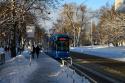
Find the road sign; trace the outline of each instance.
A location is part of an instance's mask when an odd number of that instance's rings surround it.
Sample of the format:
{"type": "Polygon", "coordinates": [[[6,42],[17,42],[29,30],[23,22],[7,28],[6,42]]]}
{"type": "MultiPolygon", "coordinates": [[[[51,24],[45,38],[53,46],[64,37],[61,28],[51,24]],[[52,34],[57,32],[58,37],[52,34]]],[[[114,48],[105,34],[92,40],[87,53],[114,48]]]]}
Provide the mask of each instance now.
{"type": "Polygon", "coordinates": [[[32,26],[26,26],[27,38],[34,38],[35,34],[35,26],[30,25],[32,26]]]}
{"type": "Polygon", "coordinates": [[[125,13],[125,0],[115,0],[115,10],[120,13],[125,13]]]}

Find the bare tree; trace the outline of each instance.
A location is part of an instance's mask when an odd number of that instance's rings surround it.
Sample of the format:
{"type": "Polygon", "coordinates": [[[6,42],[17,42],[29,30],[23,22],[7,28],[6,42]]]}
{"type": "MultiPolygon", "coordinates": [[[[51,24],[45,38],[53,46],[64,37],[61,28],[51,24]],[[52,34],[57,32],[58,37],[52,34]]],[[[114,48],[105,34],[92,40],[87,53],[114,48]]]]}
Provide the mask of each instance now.
{"type": "Polygon", "coordinates": [[[55,0],[57,1],[53,0],[7,0],[3,1],[0,1],[0,18],[1,16],[0,22],[0,26],[1,26],[5,29],[9,28],[8,33],[10,33],[11,37],[7,36],[10,38],[11,48],[11,53],[12,57],[15,57],[16,56],[16,52],[17,40],[21,40],[21,38],[25,37],[24,34],[25,36],[26,27],[27,25],[32,24],[37,25],[37,17],[38,15],[36,14],[40,13],[42,15],[42,19],[46,20],[45,19],[47,18],[47,14],[49,13],[47,10],[51,4],[49,3],[56,4],[54,3],[59,1],[55,0]],[[8,26],[10,27],[7,27],[8,26]]]}
{"type": "Polygon", "coordinates": [[[100,38],[102,34],[104,36],[102,36],[104,40],[101,39],[101,42],[102,40],[104,44],[107,43],[107,44],[111,43],[115,46],[119,46],[119,41],[120,43],[123,39],[124,41],[124,31],[123,27],[120,26],[124,26],[124,22],[123,18],[124,20],[124,15],[122,14],[117,14],[119,13],[115,12],[114,7],[114,6],[110,8],[103,8],[102,12],[102,16],[101,14],[99,24],[100,32],[99,30],[100,34],[100,38]]]}
{"type": "Polygon", "coordinates": [[[80,45],[80,39],[81,37],[82,39],[81,34],[83,34],[82,32],[84,29],[87,23],[86,10],[86,6],[82,4],[83,5],[77,5],[72,3],[70,4],[65,4],[63,8],[61,14],[60,12],[60,17],[55,26],[57,30],[58,29],[61,33],[62,32],[69,34],[73,39],[73,46],[77,46],[80,45]]]}

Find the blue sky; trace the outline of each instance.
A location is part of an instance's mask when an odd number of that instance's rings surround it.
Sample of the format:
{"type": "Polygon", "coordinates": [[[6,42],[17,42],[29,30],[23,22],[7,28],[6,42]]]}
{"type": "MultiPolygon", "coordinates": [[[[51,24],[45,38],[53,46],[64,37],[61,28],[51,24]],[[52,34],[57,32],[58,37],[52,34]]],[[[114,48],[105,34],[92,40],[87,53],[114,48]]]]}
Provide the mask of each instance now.
{"type": "Polygon", "coordinates": [[[80,4],[84,2],[85,4],[86,5],[88,6],[86,7],[93,9],[93,10],[98,9],[103,6],[108,2],[110,5],[114,4],[115,0],[64,0],[64,3],[67,3],[74,2],[78,4],[80,4]]]}

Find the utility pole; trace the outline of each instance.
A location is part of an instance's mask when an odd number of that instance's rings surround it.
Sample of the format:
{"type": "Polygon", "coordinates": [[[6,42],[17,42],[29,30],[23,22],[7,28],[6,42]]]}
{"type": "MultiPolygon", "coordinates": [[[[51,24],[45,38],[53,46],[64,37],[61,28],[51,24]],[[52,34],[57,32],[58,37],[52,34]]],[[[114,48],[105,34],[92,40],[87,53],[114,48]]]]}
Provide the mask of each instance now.
{"type": "Polygon", "coordinates": [[[16,30],[17,24],[15,20],[16,13],[15,10],[16,1],[15,0],[11,0],[12,6],[12,15],[13,23],[12,30],[12,34],[11,47],[11,57],[15,57],[16,55],[16,30]]]}
{"type": "Polygon", "coordinates": [[[93,46],[93,36],[92,38],[93,34],[93,20],[91,18],[91,34],[90,32],[91,38],[91,46],[93,46]]]}

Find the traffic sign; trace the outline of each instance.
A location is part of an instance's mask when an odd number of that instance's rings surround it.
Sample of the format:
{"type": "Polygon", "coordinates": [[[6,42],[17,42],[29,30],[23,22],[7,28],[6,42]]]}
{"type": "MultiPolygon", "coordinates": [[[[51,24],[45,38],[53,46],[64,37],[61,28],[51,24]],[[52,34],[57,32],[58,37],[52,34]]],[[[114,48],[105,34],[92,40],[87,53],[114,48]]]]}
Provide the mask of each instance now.
{"type": "Polygon", "coordinates": [[[31,25],[27,26],[26,26],[27,38],[34,38],[35,34],[35,26],[31,25]]]}

